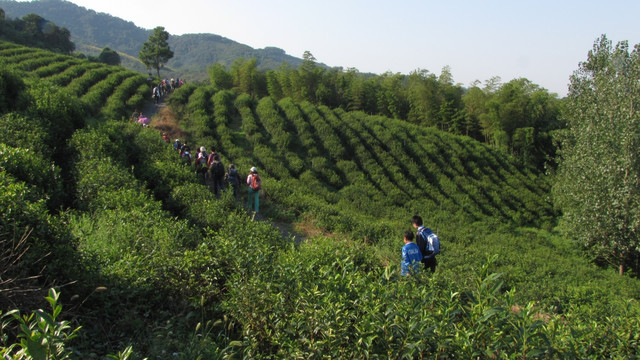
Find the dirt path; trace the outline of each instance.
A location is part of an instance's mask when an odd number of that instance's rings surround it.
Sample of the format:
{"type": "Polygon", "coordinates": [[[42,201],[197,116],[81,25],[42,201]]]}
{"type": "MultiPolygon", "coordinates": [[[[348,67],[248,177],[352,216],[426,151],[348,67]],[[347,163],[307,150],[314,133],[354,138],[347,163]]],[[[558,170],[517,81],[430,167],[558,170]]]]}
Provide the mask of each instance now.
{"type": "Polygon", "coordinates": [[[157,130],[168,135],[171,143],[176,139],[180,139],[184,141],[185,134],[182,130],[179,123],[170,107],[166,105],[163,101],[162,103],[156,104],[151,103],[147,104],[143,110],[143,112],[147,117],[151,118],[151,126],[157,130]]]}

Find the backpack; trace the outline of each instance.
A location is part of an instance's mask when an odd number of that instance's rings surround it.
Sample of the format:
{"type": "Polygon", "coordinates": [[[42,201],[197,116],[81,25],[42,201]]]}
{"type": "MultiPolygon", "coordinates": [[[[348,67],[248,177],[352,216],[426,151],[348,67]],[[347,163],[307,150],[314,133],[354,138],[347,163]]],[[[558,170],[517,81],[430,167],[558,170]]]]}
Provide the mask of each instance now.
{"type": "Polygon", "coordinates": [[[238,173],[236,169],[233,168],[229,170],[227,176],[227,181],[234,186],[239,184],[239,177],[238,173]]]}
{"type": "Polygon", "coordinates": [[[197,157],[198,165],[201,166],[207,166],[207,157],[202,153],[198,153],[198,159],[197,157]]]}
{"type": "Polygon", "coordinates": [[[185,164],[191,164],[191,154],[187,151],[185,151],[182,155],[182,159],[185,164]]]}
{"type": "Polygon", "coordinates": [[[251,179],[250,188],[255,191],[260,190],[261,188],[261,180],[259,176],[260,175],[254,174],[251,179]]]}
{"type": "Polygon", "coordinates": [[[215,160],[215,152],[212,151],[207,158],[207,162],[208,166],[212,166],[211,165],[215,160]]]}
{"type": "Polygon", "coordinates": [[[440,253],[440,240],[438,236],[430,229],[425,227],[418,232],[418,236],[417,243],[423,255],[423,258],[430,258],[440,253]]]}
{"type": "Polygon", "coordinates": [[[223,178],[225,173],[224,165],[223,165],[221,161],[215,160],[211,163],[210,169],[210,173],[214,178],[219,179],[223,178]]]}
{"type": "Polygon", "coordinates": [[[440,252],[440,241],[439,237],[435,233],[431,233],[428,237],[428,241],[430,245],[430,248],[433,249],[433,255],[438,255],[440,252]]]}

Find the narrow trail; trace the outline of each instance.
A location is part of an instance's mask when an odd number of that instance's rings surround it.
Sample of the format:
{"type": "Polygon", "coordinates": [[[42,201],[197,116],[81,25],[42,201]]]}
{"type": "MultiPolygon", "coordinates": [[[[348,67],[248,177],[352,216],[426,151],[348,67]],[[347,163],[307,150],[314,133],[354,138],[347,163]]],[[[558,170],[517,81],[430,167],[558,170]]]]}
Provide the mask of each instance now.
{"type": "MultiPolygon", "coordinates": [[[[186,134],[181,128],[179,122],[171,108],[163,101],[159,104],[149,103],[144,106],[142,113],[151,119],[150,126],[160,132],[168,135],[171,144],[176,139],[180,139],[184,142],[186,134]]],[[[263,214],[255,214],[252,220],[259,221],[267,221],[275,228],[279,230],[283,238],[289,239],[293,238],[296,243],[300,243],[306,239],[318,236],[333,236],[305,222],[294,223],[278,222],[263,216],[263,214]]]]}
{"type": "Polygon", "coordinates": [[[172,110],[165,102],[158,103],[160,104],[148,103],[143,109],[143,113],[151,119],[150,126],[162,133],[167,134],[171,143],[176,139],[184,139],[185,135],[180,126],[172,110]]]}

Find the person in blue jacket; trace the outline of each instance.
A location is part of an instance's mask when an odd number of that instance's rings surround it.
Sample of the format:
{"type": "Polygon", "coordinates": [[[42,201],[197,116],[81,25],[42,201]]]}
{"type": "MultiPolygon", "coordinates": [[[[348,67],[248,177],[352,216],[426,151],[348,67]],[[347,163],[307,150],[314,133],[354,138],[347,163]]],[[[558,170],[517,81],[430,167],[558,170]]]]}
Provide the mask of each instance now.
{"type": "Polygon", "coordinates": [[[402,247],[402,251],[401,274],[404,276],[416,273],[420,270],[422,257],[422,254],[418,246],[413,241],[414,235],[412,231],[408,230],[404,234],[404,241],[405,245],[402,247]]]}

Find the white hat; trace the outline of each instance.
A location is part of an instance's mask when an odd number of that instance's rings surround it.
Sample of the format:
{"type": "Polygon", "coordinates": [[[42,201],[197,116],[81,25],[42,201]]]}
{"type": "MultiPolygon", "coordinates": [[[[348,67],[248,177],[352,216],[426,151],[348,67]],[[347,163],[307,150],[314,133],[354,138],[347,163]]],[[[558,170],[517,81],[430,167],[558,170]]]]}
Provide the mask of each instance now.
{"type": "Polygon", "coordinates": [[[251,167],[250,171],[253,172],[257,172],[257,168],[255,167],[251,167]]]}
{"type": "Polygon", "coordinates": [[[205,152],[206,151],[204,146],[201,146],[200,149],[201,152],[205,152]]]}

